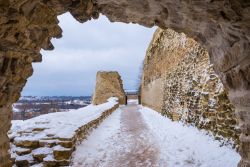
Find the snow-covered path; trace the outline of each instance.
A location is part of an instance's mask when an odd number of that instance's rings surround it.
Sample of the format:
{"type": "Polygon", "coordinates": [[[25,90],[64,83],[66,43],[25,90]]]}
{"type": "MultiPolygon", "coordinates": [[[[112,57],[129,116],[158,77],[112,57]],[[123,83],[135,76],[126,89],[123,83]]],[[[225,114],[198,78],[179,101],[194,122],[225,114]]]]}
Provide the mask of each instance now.
{"type": "Polygon", "coordinates": [[[236,167],[240,157],[235,151],[227,147],[220,147],[220,143],[204,133],[197,130],[196,128],[184,126],[178,122],[173,122],[150,109],[133,104],[129,104],[129,105],[121,107],[108,118],[96,129],[92,132],[88,138],[79,145],[73,155],[72,166],[79,167],[154,167],[236,167]]]}

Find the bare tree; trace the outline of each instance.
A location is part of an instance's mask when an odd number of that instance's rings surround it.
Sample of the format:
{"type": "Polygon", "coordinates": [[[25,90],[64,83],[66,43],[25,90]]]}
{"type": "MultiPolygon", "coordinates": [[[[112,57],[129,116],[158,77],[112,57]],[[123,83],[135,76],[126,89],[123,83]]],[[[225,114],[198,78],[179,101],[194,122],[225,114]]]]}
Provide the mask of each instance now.
{"type": "Polygon", "coordinates": [[[21,119],[24,120],[26,119],[26,115],[25,115],[27,108],[27,106],[25,102],[21,107],[21,119]]]}
{"type": "Polygon", "coordinates": [[[40,113],[43,114],[48,114],[50,106],[49,108],[49,104],[41,104],[41,109],[40,113]]]}
{"type": "Polygon", "coordinates": [[[138,92],[138,94],[140,94],[141,88],[141,83],[142,85],[141,81],[142,83],[143,69],[143,62],[140,64],[139,71],[137,78],[136,84],[136,88],[138,92]]]}

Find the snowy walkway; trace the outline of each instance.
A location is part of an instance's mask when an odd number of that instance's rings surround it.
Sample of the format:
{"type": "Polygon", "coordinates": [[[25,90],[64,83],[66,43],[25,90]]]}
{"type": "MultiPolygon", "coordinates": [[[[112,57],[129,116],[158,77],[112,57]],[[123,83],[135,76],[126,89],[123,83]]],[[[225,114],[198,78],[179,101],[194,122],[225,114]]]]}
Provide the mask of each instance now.
{"type": "Polygon", "coordinates": [[[220,147],[220,143],[204,133],[197,130],[196,128],[184,126],[178,122],[173,122],[154,111],[145,107],[141,108],[135,104],[130,104],[127,106],[122,107],[116,111],[108,118],[95,130],[91,134],[82,144],[78,146],[73,156],[72,166],[79,167],[153,167],[236,167],[240,157],[235,151],[227,147],[220,147]]]}

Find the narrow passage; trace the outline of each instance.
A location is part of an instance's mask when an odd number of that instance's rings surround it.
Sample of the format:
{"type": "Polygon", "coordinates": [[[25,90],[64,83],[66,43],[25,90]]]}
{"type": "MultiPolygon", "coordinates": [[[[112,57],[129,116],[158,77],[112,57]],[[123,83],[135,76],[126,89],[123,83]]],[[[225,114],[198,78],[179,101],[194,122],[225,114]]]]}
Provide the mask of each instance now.
{"type": "Polygon", "coordinates": [[[224,146],[220,148],[220,143],[209,136],[192,127],[183,126],[181,123],[173,122],[150,109],[139,106],[134,103],[130,103],[126,106],[122,106],[110,116],[96,129],[77,147],[73,155],[71,166],[78,167],[213,167],[236,167],[240,157],[233,149],[224,146]]]}
{"type": "Polygon", "coordinates": [[[153,135],[145,122],[137,105],[133,103],[131,103],[126,106],[121,107],[101,124],[101,126],[92,132],[88,139],[78,146],[73,156],[72,166],[94,167],[107,167],[111,166],[120,167],[139,167],[156,166],[157,159],[159,152],[158,146],[154,140],[153,135]]]}

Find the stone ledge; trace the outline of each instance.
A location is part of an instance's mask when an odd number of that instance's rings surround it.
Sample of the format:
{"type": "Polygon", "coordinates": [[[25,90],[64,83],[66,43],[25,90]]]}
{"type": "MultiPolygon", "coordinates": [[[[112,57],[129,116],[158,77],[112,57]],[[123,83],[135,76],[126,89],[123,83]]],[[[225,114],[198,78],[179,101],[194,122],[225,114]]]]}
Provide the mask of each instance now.
{"type": "Polygon", "coordinates": [[[18,149],[11,155],[16,155],[11,158],[16,167],[24,167],[34,165],[39,165],[47,167],[51,167],[66,166],[70,164],[71,155],[75,149],[76,145],[86,138],[91,131],[99,125],[102,121],[116,110],[119,106],[119,104],[115,104],[112,108],[108,109],[102,113],[99,117],[78,128],[75,132],[74,136],[71,138],[54,138],[42,139],[34,142],[37,144],[30,144],[30,141],[24,142],[12,142],[12,146],[14,147],[18,146],[18,149]],[[22,151],[20,156],[17,155],[17,150],[20,155],[20,150],[22,151]]]}

